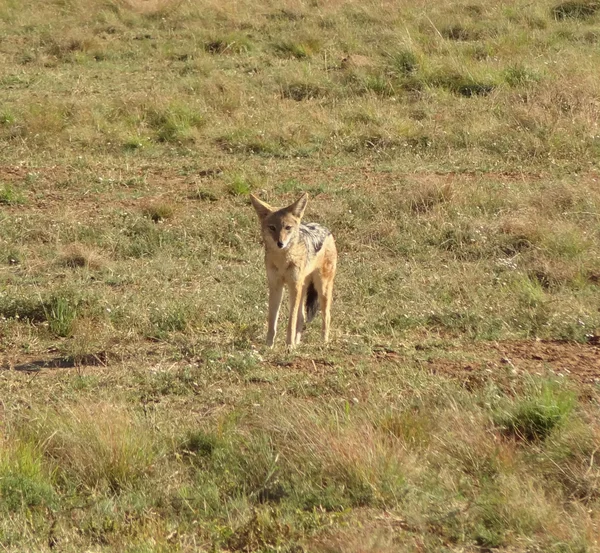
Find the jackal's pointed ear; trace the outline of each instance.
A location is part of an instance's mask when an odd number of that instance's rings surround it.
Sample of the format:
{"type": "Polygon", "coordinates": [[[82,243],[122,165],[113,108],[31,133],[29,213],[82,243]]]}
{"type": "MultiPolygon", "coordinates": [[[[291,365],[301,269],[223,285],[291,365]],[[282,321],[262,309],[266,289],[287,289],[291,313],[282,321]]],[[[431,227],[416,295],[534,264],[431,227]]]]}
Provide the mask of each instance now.
{"type": "Polygon", "coordinates": [[[299,219],[301,219],[304,213],[307,204],[308,198],[308,194],[304,193],[298,200],[286,208],[286,210],[299,219]]]}
{"type": "Polygon", "coordinates": [[[268,204],[258,199],[254,195],[250,194],[250,199],[253,206],[260,220],[264,219],[274,211],[272,207],[268,204]]]}

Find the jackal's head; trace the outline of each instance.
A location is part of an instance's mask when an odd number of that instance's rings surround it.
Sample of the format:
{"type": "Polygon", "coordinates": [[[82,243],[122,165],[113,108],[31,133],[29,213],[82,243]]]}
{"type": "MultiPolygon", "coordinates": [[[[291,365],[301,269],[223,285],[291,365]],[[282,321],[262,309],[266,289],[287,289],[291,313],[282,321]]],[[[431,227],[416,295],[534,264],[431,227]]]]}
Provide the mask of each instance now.
{"type": "Polygon", "coordinates": [[[306,193],[296,201],[287,207],[279,209],[271,207],[254,196],[250,195],[251,202],[256,211],[261,222],[262,232],[266,247],[283,250],[296,243],[298,239],[300,223],[309,197],[306,193]]]}

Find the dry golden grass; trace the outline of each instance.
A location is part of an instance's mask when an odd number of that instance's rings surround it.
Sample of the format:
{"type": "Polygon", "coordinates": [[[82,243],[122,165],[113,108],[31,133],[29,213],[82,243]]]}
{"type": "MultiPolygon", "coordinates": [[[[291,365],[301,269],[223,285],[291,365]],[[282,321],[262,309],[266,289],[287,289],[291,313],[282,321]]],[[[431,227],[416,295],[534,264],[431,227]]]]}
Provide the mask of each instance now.
{"type": "Polygon", "coordinates": [[[92,270],[99,270],[105,267],[105,262],[101,255],[96,252],[92,249],[82,244],[78,244],[70,244],[64,248],[58,260],[59,264],[72,269],[80,268],[84,268],[92,270]]]}
{"type": "Polygon", "coordinates": [[[91,493],[100,493],[108,489],[116,492],[134,484],[136,479],[146,477],[151,470],[156,457],[160,452],[153,450],[152,429],[135,422],[125,410],[116,405],[96,403],[87,405],[77,404],[56,412],[42,413],[27,422],[24,431],[34,443],[38,443],[43,455],[48,458],[53,469],[54,476],[59,482],[67,480],[69,484],[91,493]]]}

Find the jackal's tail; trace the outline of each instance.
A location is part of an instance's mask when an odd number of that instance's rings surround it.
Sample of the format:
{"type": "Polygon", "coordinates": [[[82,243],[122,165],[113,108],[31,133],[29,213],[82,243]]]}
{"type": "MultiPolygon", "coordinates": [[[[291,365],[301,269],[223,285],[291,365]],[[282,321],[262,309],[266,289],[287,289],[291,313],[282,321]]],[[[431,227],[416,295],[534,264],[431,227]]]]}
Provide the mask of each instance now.
{"type": "Polygon", "coordinates": [[[306,317],[305,322],[308,323],[313,319],[318,311],[319,307],[319,300],[317,291],[312,282],[308,286],[306,294],[306,317]]]}

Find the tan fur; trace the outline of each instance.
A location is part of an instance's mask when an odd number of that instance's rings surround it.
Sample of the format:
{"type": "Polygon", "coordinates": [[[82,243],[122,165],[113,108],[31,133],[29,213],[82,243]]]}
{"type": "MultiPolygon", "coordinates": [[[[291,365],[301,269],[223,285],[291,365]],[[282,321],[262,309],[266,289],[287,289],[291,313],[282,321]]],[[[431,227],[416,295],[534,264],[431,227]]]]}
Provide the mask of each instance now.
{"type": "Polygon", "coordinates": [[[304,306],[308,287],[312,283],[318,294],[322,317],[322,338],[327,343],[329,335],[332,293],[337,261],[337,252],[333,236],[329,233],[324,239],[320,248],[314,255],[308,248],[301,235],[300,226],[308,198],[305,194],[290,206],[280,209],[274,208],[250,194],[250,198],[260,220],[265,249],[265,261],[269,291],[269,300],[267,345],[273,348],[284,285],[288,288],[290,300],[290,317],[287,330],[287,346],[292,348],[299,343],[305,320],[304,306]]]}

